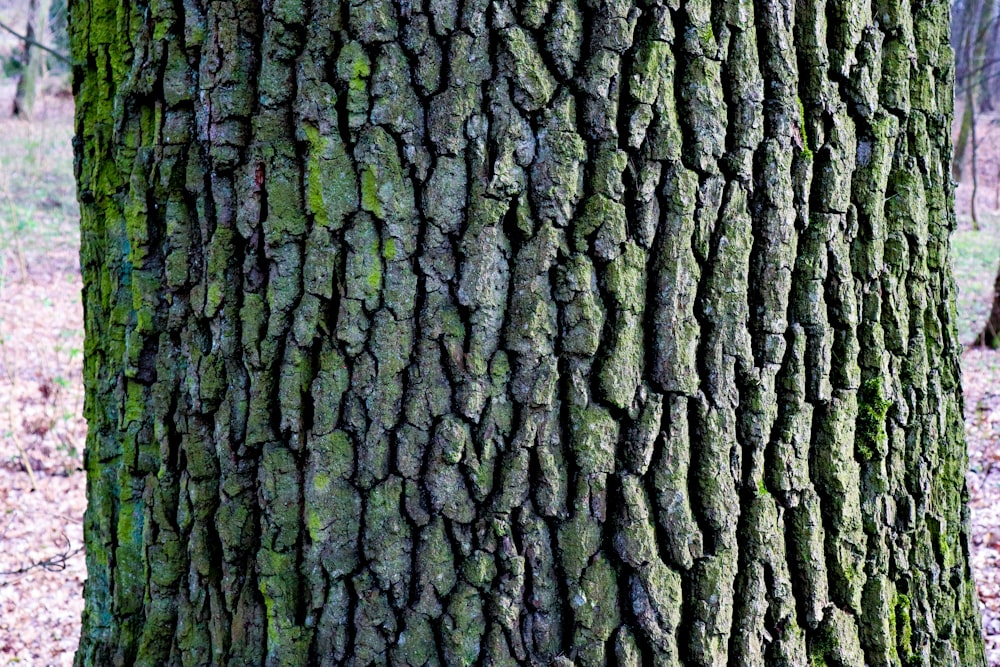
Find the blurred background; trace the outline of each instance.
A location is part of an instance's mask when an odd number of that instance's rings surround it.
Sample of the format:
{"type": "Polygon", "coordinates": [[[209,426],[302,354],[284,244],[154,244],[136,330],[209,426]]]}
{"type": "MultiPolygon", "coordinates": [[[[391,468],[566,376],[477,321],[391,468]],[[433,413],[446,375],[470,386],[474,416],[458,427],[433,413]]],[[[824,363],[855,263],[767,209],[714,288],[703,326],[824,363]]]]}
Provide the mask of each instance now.
{"type": "Polygon", "coordinates": [[[73,106],[67,57],[66,0],[0,0],[0,665],[71,665],[79,630],[85,565],[81,551],[85,477],[80,470],[85,424],[82,419],[82,316],[78,251],[78,213],[72,167],[73,106]]]}
{"type": "MultiPolygon", "coordinates": [[[[69,73],[65,0],[0,0],[0,665],[70,665],[78,636],[85,568],[81,550],[85,479],[81,469],[84,433],[81,367],[83,343],[76,202],[72,168],[73,106],[69,73]]],[[[1000,285],[1000,0],[959,0],[953,4],[952,32],[956,70],[953,178],[956,182],[957,228],[953,235],[953,267],[959,291],[957,310],[958,334],[966,349],[963,355],[966,419],[970,456],[969,482],[973,523],[972,550],[990,666],[1000,667],[1000,354],[994,349],[1000,341],[1000,302],[993,297],[1000,285]]]]}
{"type": "Polygon", "coordinates": [[[968,478],[972,516],[972,563],[976,578],[990,667],[1000,666],[1000,356],[996,349],[1000,340],[1000,154],[1000,3],[996,0],[958,0],[952,4],[952,44],[955,51],[955,103],[953,177],[956,183],[957,228],[952,237],[952,262],[959,291],[957,308],[959,336],[966,349],[962,357],[966,426],[970,458],[968,478]]]}

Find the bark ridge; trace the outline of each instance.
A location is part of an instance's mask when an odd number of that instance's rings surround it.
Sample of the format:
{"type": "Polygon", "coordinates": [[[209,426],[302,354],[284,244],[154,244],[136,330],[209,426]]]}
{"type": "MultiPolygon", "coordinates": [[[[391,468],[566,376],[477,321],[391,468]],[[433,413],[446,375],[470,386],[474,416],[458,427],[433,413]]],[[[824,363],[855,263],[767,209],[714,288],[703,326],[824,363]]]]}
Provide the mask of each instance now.
{"type": "Polygon", "coordinates": [[[955,226],[950,171],[953,62],[945,0],[79,0],[71,3],[86,324],[87,605],[77,665],[359,665],[965,666],[985,664],[968,552],[963,422],[948,235],[955,226]]]}

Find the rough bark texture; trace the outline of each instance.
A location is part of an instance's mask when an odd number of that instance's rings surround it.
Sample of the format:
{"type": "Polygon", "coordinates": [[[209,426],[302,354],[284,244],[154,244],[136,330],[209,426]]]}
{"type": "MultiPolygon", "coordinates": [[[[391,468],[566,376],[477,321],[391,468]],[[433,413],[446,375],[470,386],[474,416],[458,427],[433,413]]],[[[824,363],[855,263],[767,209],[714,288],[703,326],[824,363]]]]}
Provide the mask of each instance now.
{"type": "Polygon", "coordinates": [[[343,0],[75,0],[71,5],[87,336],[88,491],[86,612],[77,665],[367,665],[960,666],[984,664],[968,556],[963,425],[948,236],[954,225],[949,168],[953,65],[946,0],[522,0],[343,0]]]}

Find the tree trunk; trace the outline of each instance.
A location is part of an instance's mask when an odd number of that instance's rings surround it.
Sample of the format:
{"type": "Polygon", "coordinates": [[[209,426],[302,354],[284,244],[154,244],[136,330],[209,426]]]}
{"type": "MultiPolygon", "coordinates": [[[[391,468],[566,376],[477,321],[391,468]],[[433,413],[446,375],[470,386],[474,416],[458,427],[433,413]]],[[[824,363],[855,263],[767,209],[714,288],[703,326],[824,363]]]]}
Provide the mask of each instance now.
{"type": "Polygon", "coordinates": [[[987,61],[989,38],[995,25],[995,0],[982,0],[981,5],[971,1],[963,13],[966,19],[971,21],[973,17],[978,16],[977,20],[963,27],[961,34],[962,40],[955,43],[955,49],[963,52],[960,89],[966,100],[964,107],[959,133],[955,143],[952,171],[955,180],[961,180],[965,157],[970,148],[973,162],[977,148],[974,136],[975,132],[975,117],[978,111],[991,104],[989,90],[992,83],[988,77],[992,67],[987,61]]]}
{"type": "MultiPolygon", "coordinates": [[[[971,140],[970,149],[970,172],[972,183],[970,198],[970,216],[973,230],[978,232],[980,229],[977,212],[976,201],[978,190],[978,162],[977,158],[978,146],[975,112],[971,117],[969,126],[970,130],[969,136],[971,140]]],[[[974,110],[976,106],[972,88],[968,88],[966,98],[966,108],[974,110]]]]}
{"type": "MultiPolygon", "coordinates": [[[[983,0],[961,0],[961,5],[953,4],[952,43],[955,53],[956,67],[955,78],[958,94],[964,99],[968,97],[967,91],[973,88],[972,82],[974,78],[972,64],[975,41],[974,37],[978,29],[978,22],[976,18],[982,13],[978,10],[983,0]]],[[[975,108],[965,103],[962,108],[958,134],[955,140],[952,162],[952,173],[954,180],[961,181],[965,154],[975,108]]]]}
{"type": "Polygon", "coordinates": [[[998,104],[998,92],[1000,92],[1000,12],[992,17],[983,37],[986,43],[983,68],[983,85],[981,93],[981,110],[988,113],[996,112],[998,104]]]}
{"type": "Polygon", "coordinates": [[[33,114],[38,82],[43,78],[45,54],[43,50],[37,47],[33,42],[44,42],[46,33],[48,16],[51,0],[29,0],[28,19],[25,36],[27,40],[24,46],[23,69],[16,88],[12,115],[30,119],[33,114]]]}
{"type": "Polygon", "coordinates": [[[86,325],[87,604],[76,665],[839,665],[984,665],[975,593],[969,570],[963,420],[948,244],[954,220],[949,168],[953,65],[946,2],[859,1],[559,0],[310,3],[297,0],[218,0],[139,3],[77,0],[71,6],[86,325]]]}
{"type": "Polygon", "coordinates": [[[978,335],[973,343],[975,347],[985,346],[996,350],[1000,345],[1000,271],[999,269],[994,282],[994,292],[991,310],[983,329],[978,335]]]}

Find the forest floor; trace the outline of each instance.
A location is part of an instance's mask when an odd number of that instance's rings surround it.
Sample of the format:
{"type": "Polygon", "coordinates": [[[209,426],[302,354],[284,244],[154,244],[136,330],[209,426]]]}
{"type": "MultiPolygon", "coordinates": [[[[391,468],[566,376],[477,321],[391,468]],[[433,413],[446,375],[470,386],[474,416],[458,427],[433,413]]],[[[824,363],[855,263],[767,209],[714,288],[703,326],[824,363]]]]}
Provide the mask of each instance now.
{"type": "Polygon", "coordinates": [[[81,366],[83,344],[80,290],[78,213],[72,171],[72,101],[64,97],[46,97],[36,108],[36,117],[31,123],[7,118],[12,91],[0,87],[0,231],[0,665],[70,665],[79,634],[85,564],[81,551],[85,477],[80,470],[85,432],[81,366]],[[25,474],[25,457],[33,474],[25,474]]]}
{"type": "Polygon", "coordinates": [[[956,195],[959,226],[952,238],[952,253],[954,273],[959,289],[957,309],[960,341],[967,346],[962,359],[966,430],[970,461],[967,479],[969,487],[972,524],[971,541],[971,561],[979,595],[989,667],[1000,667],[1000,352],[969,347],[983,327],[990,310],[1000,251],[1000,114],[981,114],[977,121],[978,138],[976,208],[979,229],[975,229],[971,215],[972,177],[968,159],[956,195]]]}
{"type": "MultiPolygon", "coordinates": [[[[81,470],[85,425],[81,415],[83,400],[81,365],[83,343],[76,203],[72,172],[72,102],[64,97],[44,97],[36,119],[31,123],[6,118],[12,89],[0,83],[0,251],[0,665],[70,666],[79,633],[85,565],[81,548],[85,477],[81,470]]],[[[1000,667],[1000,352],[970,349],[963,355],[966,419],[970,458],[969,484],[972,514],[972,563],[977,581],[990,667],[1000,667]]],[[[968,187],[963,185],[958,191],[959,229],[952,238],[955,274],[960,290],[958,307],[960,338],[967,345],[973,340],[988,313],[1000,252],[1000,213],[993,212],[992,200],[1000,185],[987,175],[983,180],[979,199],[981,230],[973,231],[968,216],[968,187]]],[[[993,165],[995,159],[987,153],[983,165],[993,165]]],[[[1000,148],[994,163],[1000,165],[1000,148]]]]}
{"type": "Polygon", "coordinates": [[[960,341],[967,346],[962,359],[966,430],[970,461],[968,477],[972,523],[971,547],[972,565],[978,588],[988,657],[990,667],[1000,667],[1000,351],[968,347],[981,329],[989,312],[1000,250],[1000,214],[980,215],[980,231],[973,231],[967,218],[961,216],[959,230],[953,235],[953,259],[956,281],[959,287],[958,316],[960,341]]]}

